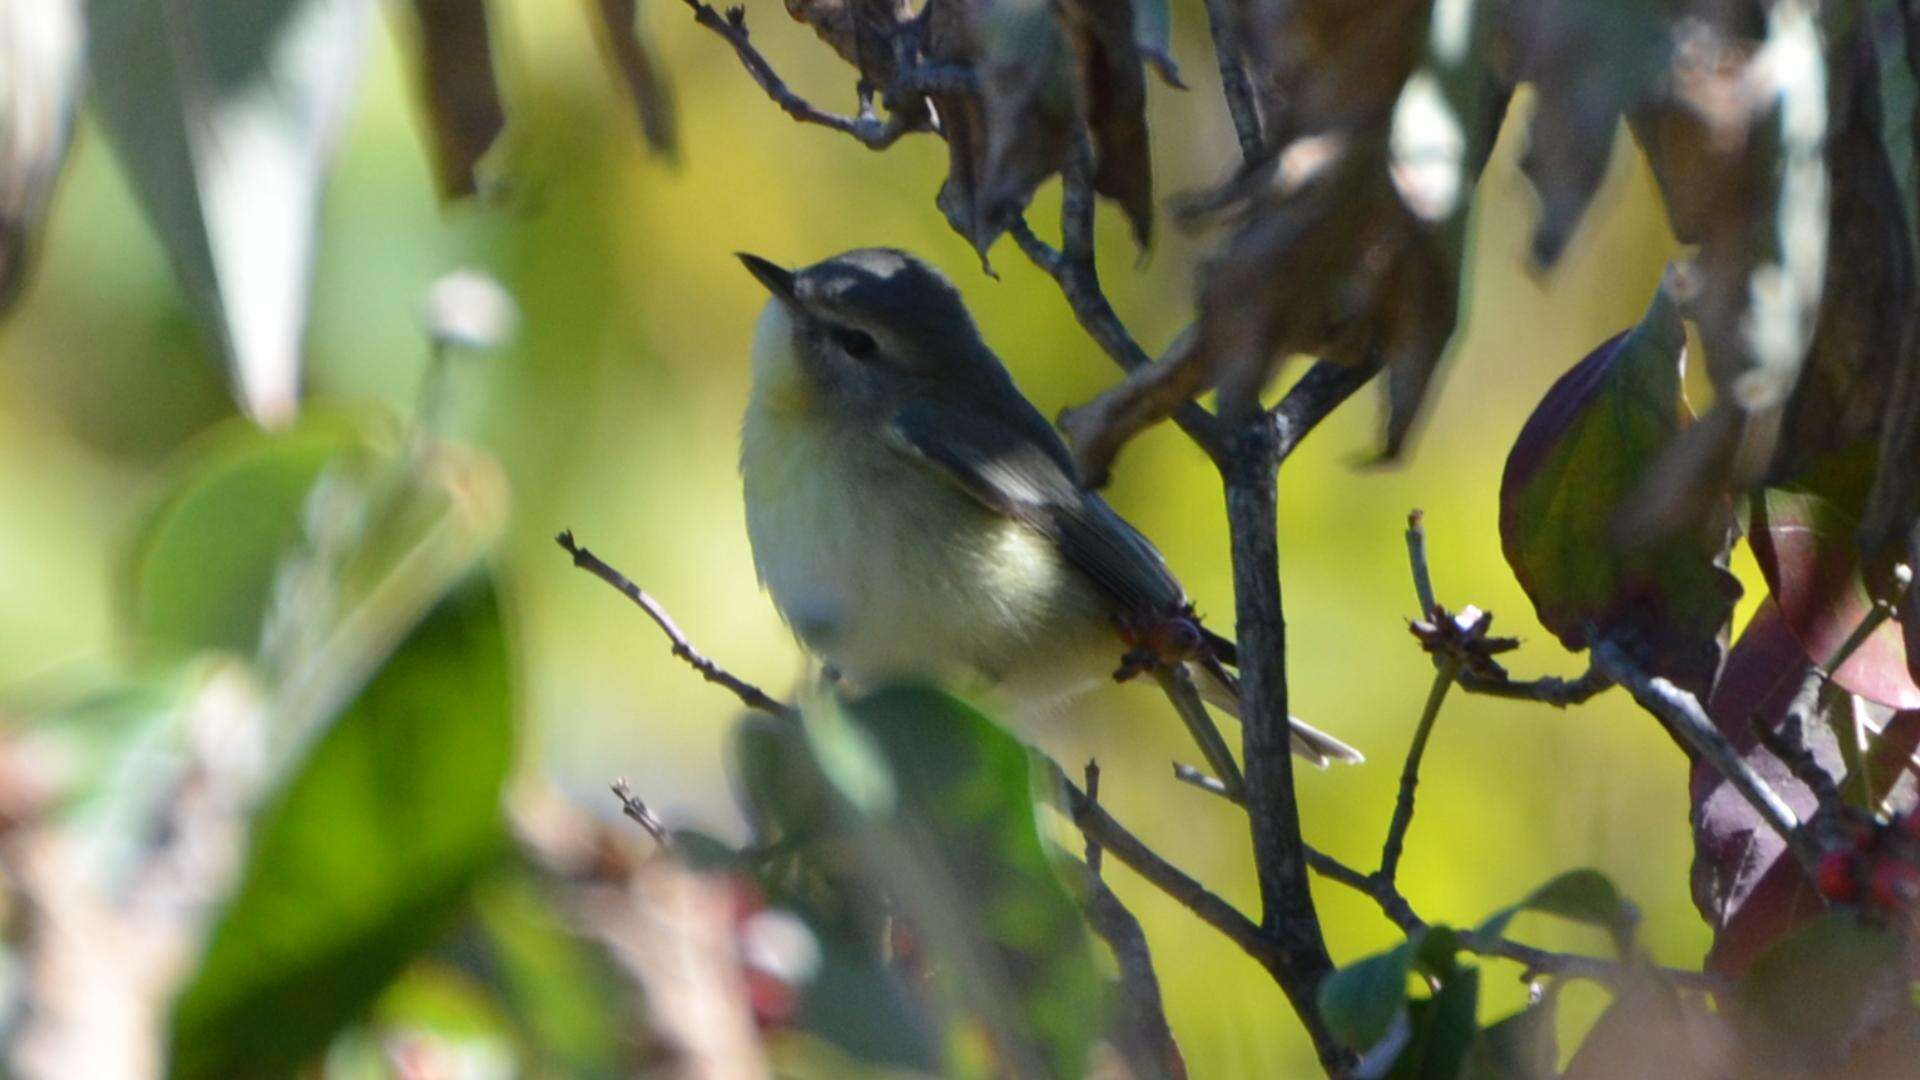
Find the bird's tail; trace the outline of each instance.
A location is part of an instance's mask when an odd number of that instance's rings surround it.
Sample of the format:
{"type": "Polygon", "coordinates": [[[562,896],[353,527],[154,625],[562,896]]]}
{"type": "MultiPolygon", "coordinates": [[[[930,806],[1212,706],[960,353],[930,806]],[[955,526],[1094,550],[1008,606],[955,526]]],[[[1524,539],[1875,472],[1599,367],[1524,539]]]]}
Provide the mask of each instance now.
{"type": "MultiPolygon", "coordinates": [[[[1355,765],[1366,760],[1361,752],[1345,742],[1290,715],[1291,747],[1293,753],[1318,767],[1325,768],[1334,760],[1355,765]]],[[[1240,715],[1240,696],[1237,680],[1217,662],[1192,663],[1197,686],[1203,699],[1239,719],[1240,715]]]]}

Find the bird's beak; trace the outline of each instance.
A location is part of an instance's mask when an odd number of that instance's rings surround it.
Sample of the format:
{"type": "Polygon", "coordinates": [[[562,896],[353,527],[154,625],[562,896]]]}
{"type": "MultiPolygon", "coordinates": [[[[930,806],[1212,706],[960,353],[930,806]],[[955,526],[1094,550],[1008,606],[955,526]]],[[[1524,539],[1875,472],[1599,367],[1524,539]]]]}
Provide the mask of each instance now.
{"type": "Polygon", "coordinates": [[[737,252],[736,255],[751,274],[777,298],[789,304],[796,302],[794,273],[764,258],[749,253],[737,252]]]}

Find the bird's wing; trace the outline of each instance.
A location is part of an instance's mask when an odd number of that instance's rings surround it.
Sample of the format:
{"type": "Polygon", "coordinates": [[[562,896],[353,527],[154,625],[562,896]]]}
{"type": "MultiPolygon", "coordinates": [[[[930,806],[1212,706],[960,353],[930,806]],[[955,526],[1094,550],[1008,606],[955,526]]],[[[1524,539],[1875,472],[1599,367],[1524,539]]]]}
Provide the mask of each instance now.
{"type": "Polygon", "coordinates": [[[1185,602],[1185,593],[1154,547],[1101,499],[1078,485],[1062,448],[1037,441],[1014,424],[945,407],[918,404],[897,412],[888,427],[892,443],[965,491],[990,510],[1023,523],[1052,538],[1067,561],[1097,584],[1121,612],[1162,613],[1185,602]]]}

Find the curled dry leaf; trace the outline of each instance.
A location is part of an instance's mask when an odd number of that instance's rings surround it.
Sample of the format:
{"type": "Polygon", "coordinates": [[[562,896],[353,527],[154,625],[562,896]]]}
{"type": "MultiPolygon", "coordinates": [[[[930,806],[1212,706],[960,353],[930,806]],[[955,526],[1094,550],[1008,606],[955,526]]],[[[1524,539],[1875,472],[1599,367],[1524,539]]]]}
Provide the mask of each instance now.
{"type": "Polygon", "coordinates": [[[1558,261],[1606,172],[1623,112],[1640,107],[1660,91],[1672,49],[1671,0],[1547,0],[1522,10],[1527,24],[1513,30],[1518,41],[1517,76],[1533,85],[1534,101],[1521,168],[1540,198],[1540,217],[1532,240],[1532,258],[1537,265],[1550,268],[1558,261]]]}
{"type": "Polygon", "coordinates": [[[925,12],[925,50],[934,105],[949,145],[950,171],[937,200],[953,227],[983,252],[1027,206],[1040,183],[1069,166],[1077,155],[1078,125],[1085,123],[1093,191],[1116,201],[1129,218],[1137,242],[1144,246],[1150,233],[1153,203],[1145,108],[1145,77],[1132,4],[1072,2],[1055,6],[1040,0],[937,0],[925,12]],[[972,72],[971,84],[957,77],[957,72],[972,72]]]}
{"type": "Polygon", "coordinates": [[[1252,30],[1250,60],[1270,107],[1269,136],[1277,150],[1214,193],[1191,201],[1195,211],[1229,211],[1235,222],[1233,235],[1204,269],[1197,332],[1179,383],[1194,390],[1232,383],[1234,397],[1251,400],[1278,362],[1304,352],[1345,363],[1381,362],[1388,371],[1384,455],[1400,452],[1457,322],[1466,208],[1512,89],[1487,59],[1510,31],[1510,11],[1500,6],[1307,3],[1259,8],[1241,13],[1252,30]]]}
{"type": "Polygon", "coordinates": [[[1873,37],[1859,32],[1847,46],[1836,47],[1833,55],[1834,127],[1827,154],[1832,190],[1828,220],[1830,260],[1814,335],[1803,372],[1788,403],[1768,478],[1776,482],[1793,478],[1822,456],[1876,438],[1901,364],[1908,362],[1902,348],[1903,326],[1910,313],[1914,271],[1900,187],[1880,135],[1886,121],[1880,99],[1873,37]]]}
{"type": "Polygon", "coordinates": [[[1697,324],[1715,397],[1703,420],[1670,448],[1629,511],[1629,532],[1652,541],[1696,527],[1726,491],[1748,488],[1762,476],[1774,454],[1787,402],[1799,379],[1822,299],[1828,255],[1829,71],[1846,72],[1848,64],[1831,65],[1807,5],[1779,4],[1768,14],[1764,39],[1748,38],[1735,14],[1721,10],[1693,15],[1679,25],[1667,95],[1633,115],[1634,128],[1648,156],[1677,236],[1698,246],[1688,285],[1689,314],[1697,324]]]}
{"type": "Polygon", "coordinates": [[[474,195],[478,189],[477,167],[503,131],[506,119],[495,68],[486,0],[415,0],[412,5],[417,24],[418,73],[430,142],[430,156],[441,197],[451,199],[474,195]]]}
{"type": "Polygon", "coordinates": [[[1684,330],[1669,288],[1661,288],[1640,325],[1605,342],[1551,387],[1517,437],[1502,478],[1500,528],[1503,551],[1543,622],[1569,650],[1589,647],[1597,637],[1620,640],[1646,668],[1705,698],[1719,666],[1727,624],[1741,588],[1725,566],[1731,538],[1731,513],[1725,497],[1707,526],[1627,550],[1616,540],[1619,515],[1645,474],[1679,437],[1687,413],[1680,380],[1685,348],[1684,330]]]}
{"type": "Polygon", "coordinates": [[[637,23],[637,0],[588,0],[598,41],[604,54],[633,101],[646,141],[653,152],[670,155],[677,149],[676,115],[672,95],[663,73],[655,61],[637,23]]]}
{"type": "Polygon", "coordinates": [[[24,284],[28,260],[69,147],[82,80],[84,47],[80,0],[42,0],[36,3],[10,3],[0,9],[0,314],[5,312],[24,284]]]}

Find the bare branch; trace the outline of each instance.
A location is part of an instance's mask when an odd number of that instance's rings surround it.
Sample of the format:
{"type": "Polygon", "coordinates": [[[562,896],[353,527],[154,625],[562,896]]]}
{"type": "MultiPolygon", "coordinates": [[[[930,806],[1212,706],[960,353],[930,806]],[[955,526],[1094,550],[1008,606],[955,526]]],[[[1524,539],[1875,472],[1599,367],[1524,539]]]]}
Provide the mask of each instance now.
{"type": "Polygon", "coordinates": [[[616,589],[644,611],[668,638],[673,655],[694,668],[706,681],[720,685],[735,695],[746,707],[789,721],[798,717],[795,709],[773,698],[757,687],[733,675],[697,650],[664,609],[650,596],[618,571],[576,543],[569,529],[556,535],[556,542],[571,555],[574,565],[591,573],[616,589]]]}
{"type": "Polygon", "coordinates": [[[886,120],[881,121],[864,108],[860,115],[851,117],[830,113],[817,108],[789,88],[749,39],[743,7],[730,7],[724,14],[702,0],[686,0],[697,23],[713,31],[730,45],[749,74],[773,102],[797,122],[814,124],[847,134],[872,150],[885,149],[908,132],[932,130],[901,112],[891,112],[886,120]]]}
{"type": "MultiPolygon", "coordinates": [[[[1476,670],[1472,664],[1460,664],[1456,670],[1456,684],[1469,693],[1510,699],[1536,701],[1562,708],[1586,701],[1612,686],[1612,680],[1593,667],[1572,681],[1549,676],[1525,681],[1513,680],[1500,670],[1476,670]]],[[[1439,606],[1430,576],[1423,511],[1416,509],[1410,512],[1405,537],[1415,592],[1423,617],[1430,617],[1439,606]]],[[[1436,667],[1445,659],[1435,654],[1436,667]]]]}
{"type": "MultiPolygon", "coordinates": [[[[1467,931],[1460,934],[1460,947],[1477,955],[1505,959],[1521,964],[1526,982],[1542,975],[1582,979],[1617,988],[1640,975],[1642,966],[1578,954],[1552,952],[1501,937],[1467,931]]],[[[1369,897],[1381,908],[1383,914],[1405,933],[1412,934],[1430,926],[1413,909],[1394,883],[1378,874],[1367,874],[1309,847],[1307,864],[1319,875],[1369,897]]],[[[1705,991],[1725,988],[1716,976],[1697,971],[1664,967],[1655,969],[1676,984],[1705,991]]]]}
{"type": "Polygon", "coordinates": [[[1262,903],[1262,928],[1278,944],[1281,964],[1272,971],[1313,1042],[1323,1068],[1333,1074],[1350,1072],[1354,1058],[1327,1026],[1316,1001],[1320,983],[1333,969],[1309,886],[1293,771],[1286,665],[1286,637],[1278,559],[1276,434],[1255,401],[1222,401],[1223,414],[1255,417],[1242,428],[1223,476],[1227,500],[1240,667],[1241,712],[1247,807],[1262,903]]]}
{"type": "MultiPolygon", "coordinates": [[[[1083,904],[1089,923],[1113,953],[1119,973],[1119,1012],[1112,1037],[1128,1060],[1142,1064],[1150,1063],[1156,1068],[1145,1075],[1158,1075],[1173,1080],[1187,1075],[1184,1059],[1167,1021],[1160,986],[1153,966],[1149,944],[1139,922],[1102,878],[1102,849],[1096,835],[1087,831],[1084,835],[1086,855],[1083,904]]],[[[1089,759],[1085,769],[1085,799],[1090,806],[1098,806],[1100,771],[1096,761],[1089,759]]]]}
{"type": "Polygon", "coordinates": [[[1245,787],[1241,770],[1209,713],[1184,665],[1155,668],[1154,676],[1188,729],[1228,797],[1238,801],[1245,787]]]}
{"type": "Polygon", "coordinates": [[[1431,579],[1427,555],[1422,511],[1416,507],[1408,513],[1408,526],[1404,534],[1409,557],[1409,562],[1419,610],[1423,616],[1433,611],[1438,605],[1431,579]]]}
{"type": "Polygon", "coordinates": [[[1219,66],[1223,92],[1244,163],[1250,164],[1265,157],[1265,144],[1262,121],[1245,64],[1244,48],[1240,40],[1240,21],[1226,0],[1204,0],[1210,31],[1219,66]]]}
{"type": "MultiPolygon", "coordinates": [[[[1095,262],[1093,232],[1094,204],[1090,167],[1076,159],[1063,174],[1062,209],[1062,248],[1056,250],[1036,236],[1023,218],[1015,218],[1007,231],[1034,265],[1054,278],[1080,325],[1122,370],[1131,374],[1155,368],[1155,362],[1130,335],[1102,291],[1095,262]]],[[[1216,418],[1188,396],[1168,405],[1171,416],[1192,441],[1218,465],[1226,453],[1224,431],[1216,418]]],[[[1103,462],[1080,454],[1084,481],[1097,486],[1104,478],[1111,455],[1103,462]]]]}
{"type": "Polygon", "coordinates": [[[1274,942],[1246,915],[1150,849],[1075,785],[1058,764],[1048,759],[1047,765],[1064,794],[1070,818],[1083,835],[1228,938],[1250,956],[1276,974],[1284,962],[1274,942]]]}
{"type": "Polygon", "coordinates": [[[1379,876],[1390,884],[1394,882],[1406,835],[1413,817],[1416,791],[1425,750],[1440,709],[1460,667],[1458,660],[1447,658],[1439,661],[1431,689],[1420,717],[1403,766],[1396,803],[1383,846],[1379,876]]]}
{"type": "Polygon", "coordinates": [[[1629,690],[1642,707],[1652,713],[1686,745],[1702,756],[1727,780],[1783,840],[1808,874],[1814,873],[1821,851],[1802,825],[1792,808],[1735,750],[1715,726],[1693,694],[1660,677],[1653,676],[1638,667],[1616,643],[1605,639],[1596,642],[1591,652],[1596,669],[1629,690]]]}
{"type": "Polygon", "coordinates": [[[1613,681],[1592,667],[1573,681],[1550,676],[1521,681],[1499,678],[1488,678],[1463,670],[1457,678],[1457,683],[1464,691],[1480,695],[1539,702],[1562,708],[1582,703],[1612,687],[1613,681]]]}
{"type": "Polygon", "coordinates": [[[627,779],[621,778],[615,780],[609,787],[619,801],[624,815],[636,823],[663,847],[668,846],[668,832],[663,822],[644,802],[633,793],[627,779]]]}
{"type": "Polygon", "coordinates": [[[1277,441],[1276,454],[1283,462],[1322,421],[1376,375],[1380,369],[1380,356],[1371,355],[1358,365],[1323,359],[1315,362],[1289,389],[1271,411],[1277,441]]]}

